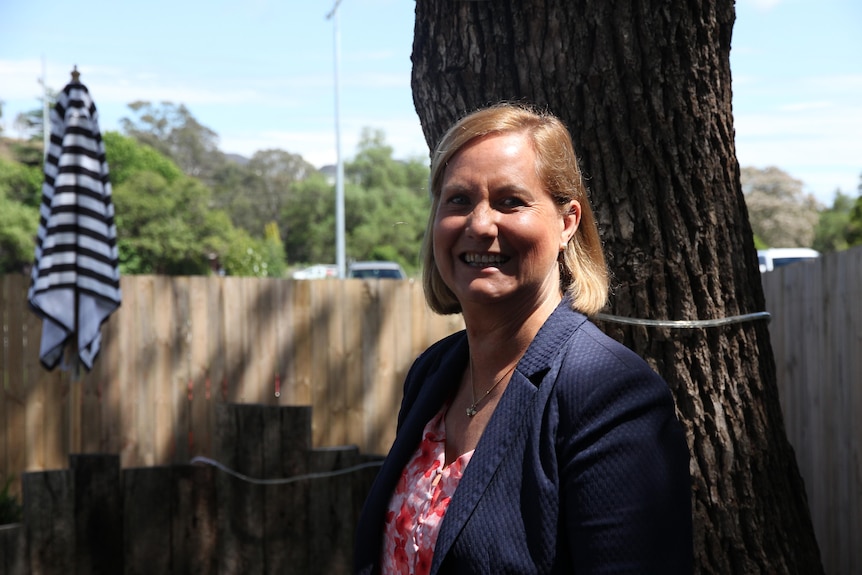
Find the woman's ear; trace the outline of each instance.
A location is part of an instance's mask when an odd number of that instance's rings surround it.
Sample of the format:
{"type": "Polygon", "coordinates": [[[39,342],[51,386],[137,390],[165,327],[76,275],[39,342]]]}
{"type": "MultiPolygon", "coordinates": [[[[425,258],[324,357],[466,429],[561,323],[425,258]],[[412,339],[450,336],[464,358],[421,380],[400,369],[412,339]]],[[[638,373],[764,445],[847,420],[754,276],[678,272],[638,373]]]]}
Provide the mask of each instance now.
{"type": "Polygon", "coordinates": [[[581,208],[580,203],[576,200],[571,200],[568,204],[568,209],[562,213],[562,224],[560,250],[564,250],[569,241],[574,237],[581,219],[581,208]]]}

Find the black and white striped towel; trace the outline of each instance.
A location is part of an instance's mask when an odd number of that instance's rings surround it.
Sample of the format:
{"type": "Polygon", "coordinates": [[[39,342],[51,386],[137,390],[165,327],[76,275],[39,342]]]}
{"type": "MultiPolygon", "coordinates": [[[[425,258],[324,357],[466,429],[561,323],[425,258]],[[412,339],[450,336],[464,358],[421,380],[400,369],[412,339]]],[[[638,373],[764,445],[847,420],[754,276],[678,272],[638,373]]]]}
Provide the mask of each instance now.
{"type": "Polygon", "coordinates": [[[55,368],[62,358],[65,343],[74,336],[79,360],[90,370],[101,345],[101,325],[121,303],[116,232],[108,169],[95,106],[87,88],[81,83],[73,82],[64,87],[51,114],[50,146],[45,164],[37,243],[28,300],[35,313],[43,319],[40,360],[47,369],[55,368]]]}

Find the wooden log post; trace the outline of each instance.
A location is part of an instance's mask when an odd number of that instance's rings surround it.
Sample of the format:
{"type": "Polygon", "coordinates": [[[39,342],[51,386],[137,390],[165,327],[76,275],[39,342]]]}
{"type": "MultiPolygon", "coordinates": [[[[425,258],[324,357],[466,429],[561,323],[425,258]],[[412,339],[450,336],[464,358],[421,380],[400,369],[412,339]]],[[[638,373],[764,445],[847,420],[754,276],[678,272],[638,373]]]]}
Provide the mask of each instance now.
{"type": "MultiPolygon", "coordinates": [[[[306,524],[306,506],[309,495],[309,482],[306,479],[264,486],[264,544],[266,560],[265,574],[309,574],[309,547],[307,543],[309,536],[306,524]]],[[[264,407],[264,473],[266,478],[277,479],[294,479],[309,472],[308,454],[311,448],[312,424],[312,411],[310,406],[293,406],[289,407],[264,407]]]]}
{"type": "Polygon", "coordinates": [[[123,549],[123,523],[121,481],[119,456],[111,454],[76,454],[70,456],[70,468],[74,483],[74,500],[75,572],[79,575],[116,575],[124,572],[123,549]]]}
{"type": "MultiPolygon", "coordinates": [[[[216,498],[218,503],[219,573],[307,573],[308,549],[302,542],[308,539],[304,511],[308,486],[302,481],[261,485],[221,472],[216,477],[216,498]]],[[[218,462],[251,479],[282,480],[306,473],[308,468],[307,457],[311,442],[311,408],[306,406],[291,406],[287,407],[241,404],[224,404],[217,408],[216,442],[215,455],[218,462]]]]}
{"type": "MultiPolygon", "coordinates": [[[[227,575],[264,572],[263,537],[263,487],[223,472],[216,474],[217,521],[220,544],[218,563],[218,572],[227,575]]],[[[260,406],[253,405],[223,404],[218,407],[216,414],[216,438],[215,459],[228,468],[249,477],[260,478],[263,473],[262,451],[263,425],[260,406]]]]}
{"type": "Polygon", "coordinates": [[[173,575],[206,575],[217,572],[217,560],[219,545],[217,526],[217,504],[214,468],[185,465],[172,466],[173,479],[171,496],[172,520],[171,526],[173,555],[173,575]]]}
{"type": "Polygon", "coordinates": [[[24,473],[22,477],[23,504],[23,522],[25,527],[27,544],[27,553],[26,562],[32,575],[66,575],[74,572],[75,548],[75,502],[73,473],[69,470],[34,472],[24,473]]]}
{"type": "MultiPolygon", "coordinates": [[[[314,479],[309,488],[308,509],[308,526],[309,552],[313,559],[308,572],[321,574],[332,573],[347,574],[351,572],[355,525],[356,519],[353,484],[355,477],[350,473],[314,479]]],[[[358,449],[354,446],[339,447],[316,449],[311,452],[312,468],[313,472],[329,472],[341,470],[359,464],[360,460],[358,449]]]]}
{"type": "Polygon", "coordinates": [[[170,467],[148,467],[123,470],[123,541],[125,569],[125,575],[146,575],[154,573],[171,573],[173,555],[178,552],[172,548],[171,519],[171,485],[172,475],[170,467]]]}
{"type": "Polygon", "coordinates": [[[0,525],[0,573],[7,575],[26,575],[27,571],[25,562],[26,558],[26,547],[25,530],[23,524],[19,523],[9,524],[0,525]]]}

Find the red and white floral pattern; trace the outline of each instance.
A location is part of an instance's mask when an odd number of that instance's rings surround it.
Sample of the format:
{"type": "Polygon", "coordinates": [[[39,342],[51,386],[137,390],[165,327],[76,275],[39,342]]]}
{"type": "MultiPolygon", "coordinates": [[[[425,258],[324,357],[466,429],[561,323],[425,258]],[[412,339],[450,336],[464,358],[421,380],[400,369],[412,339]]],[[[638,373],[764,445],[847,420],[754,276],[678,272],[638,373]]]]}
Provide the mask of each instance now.
{"type": "Polygon", "coordinates": [[[445,428],[444,417],[446,410],[445,406],[425,427],[421,443],[402,473],[390,502],[386,516],[381,563],[383,575],[425,575],[429,572],[439,528],[451,498],[472,455],[472,450],[460,456],[448,466],[445,465],[445,428]]]}

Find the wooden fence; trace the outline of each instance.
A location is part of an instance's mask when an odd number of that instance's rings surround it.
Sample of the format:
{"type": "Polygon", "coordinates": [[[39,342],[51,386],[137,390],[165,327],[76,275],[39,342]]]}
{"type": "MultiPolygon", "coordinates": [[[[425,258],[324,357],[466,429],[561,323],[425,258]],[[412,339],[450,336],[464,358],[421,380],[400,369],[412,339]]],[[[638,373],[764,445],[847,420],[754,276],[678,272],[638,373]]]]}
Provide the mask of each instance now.
{"type": "Polygon", "coordinates": [[[862,530],[862,246],[836,254],[828,254],[813,262],[781,268],[763,275],[763,283],[768,311],[772,314],[770,333],[775,358],[780,397],[788,437],[795,450],[801,473],[805,481],[809,505],[826,572],[832,575],[862,573],[862,547],[859,543],[862,530]]]}
{"type": "Polygon", "coordinates": [[[189,464],[121,469],[117,454],[72,455],[68,469],[25,473],[23,479],[25,502],[23,524],[0,531],[0,572],[12,575],[133,575],[142,574],[185,575],[194,573],[308,575],[346,575],[351,572],[354,530],[363,501],[380,463],[363,456],[354,447],[311,449],[311,408],[218,404],[214,458],[228,466],[235,474],[210,466],[189,464]],[[268,480],[250,483],[239,475],[268,480]]]}
{"type": "Polygon", "coordinates": [[[415,357],[428,345],[463,326],[460,316],[439,316],[427,309],[419,282],[387,280],[281,280],[249,278],[122,276],[123,304],[103,327],[102,350],[92,371],[77,378],[69,371],[46,372],[37,360],[42,322],[26,306],[28,278],[18,275],[0,276],[0,323],[3,328],[0,366],[0,475],[20,477],[22,472],[66,468],[70,454],[116,453],[123,468],[185,463],[197,455],[211,456],[216,406],[225,403],[312,406],[314,446],[355,445],[365,454],[385,454],[393,438],[404,375],[415,357]]]}

